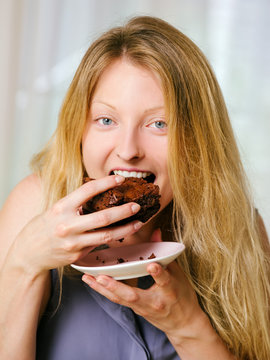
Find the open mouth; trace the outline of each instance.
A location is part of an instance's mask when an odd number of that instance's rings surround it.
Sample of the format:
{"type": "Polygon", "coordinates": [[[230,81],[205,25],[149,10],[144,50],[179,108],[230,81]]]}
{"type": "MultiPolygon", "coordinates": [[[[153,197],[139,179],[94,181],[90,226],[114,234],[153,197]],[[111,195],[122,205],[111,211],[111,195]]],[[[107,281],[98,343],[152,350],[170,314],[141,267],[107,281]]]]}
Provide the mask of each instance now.
{"type": "Polygon", "coordinates": [[[142,178],[148,182],[149,183],[154,183],[156,177],[153,173],[149,172],[144,172],[120,170],[113,170],[115,171],[111,171],[110,175],[120,175],[126,177],[131,177],[142,178]]]}

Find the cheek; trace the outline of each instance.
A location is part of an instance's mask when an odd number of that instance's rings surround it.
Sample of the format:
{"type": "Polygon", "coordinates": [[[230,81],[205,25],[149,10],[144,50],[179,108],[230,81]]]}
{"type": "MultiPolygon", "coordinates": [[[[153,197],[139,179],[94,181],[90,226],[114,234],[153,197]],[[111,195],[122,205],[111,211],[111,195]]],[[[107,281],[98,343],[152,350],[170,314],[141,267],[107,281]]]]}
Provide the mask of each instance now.
{"type": "Polygon", "coordinates": [[[96,166],[96,164],[100,161],[99,156],[100,152],[98,147],[98,143],[95,139],[95,137],[93,137],[88,133],[83,137],[82,144],[82,154],[84,165],[89,176],[93,171],[93,170],[96,166]]]}
{"type": "Polygon", "coordinates": [[[82,153],[84,165],[87,172],[90,177],[96,178],[104,176],[104,170],[106,166],[106,162],[112,151],[112,144],[110,143],[110,139],[106,139],[98,133],[89,131],[83,138],[82,143],[82,153]]]}

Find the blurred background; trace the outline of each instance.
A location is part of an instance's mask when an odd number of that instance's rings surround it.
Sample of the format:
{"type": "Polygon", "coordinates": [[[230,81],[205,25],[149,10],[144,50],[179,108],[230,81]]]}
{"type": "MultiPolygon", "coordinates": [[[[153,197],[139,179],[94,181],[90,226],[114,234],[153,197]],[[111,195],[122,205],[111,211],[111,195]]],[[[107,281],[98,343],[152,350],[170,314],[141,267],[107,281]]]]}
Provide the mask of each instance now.
{"type": "Polygon", "coordinates": [[[55,129],[59,110],[62,100],[82,56],[89,45],[100,33],[113,26],[121,24],[129,18],[136,15],[150,15],[160,17],[174,25],[187,35],[203,50],[213,67],[223,91],[244,164],[254,193],[255,202],[265,221],[268,232],[270,233],[270,144],[269,140],[270,128],[270,27],[269,22],[270,0],[70,0],[0,0],[0,184],[0,205],[1,207],[11,189],[24,177],[31,172],[28,165],[34,153],[38,152],[47,141],[55,129]]]}

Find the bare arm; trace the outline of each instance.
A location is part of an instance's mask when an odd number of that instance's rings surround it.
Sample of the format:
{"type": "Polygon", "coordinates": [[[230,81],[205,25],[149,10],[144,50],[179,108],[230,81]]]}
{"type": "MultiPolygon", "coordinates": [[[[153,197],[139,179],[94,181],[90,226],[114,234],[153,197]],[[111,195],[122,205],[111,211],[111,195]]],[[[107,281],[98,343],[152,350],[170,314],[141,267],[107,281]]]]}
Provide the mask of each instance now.
{"type": "Polygon", "coordinates": [[[36,335],[38,320],[48,300],[50,287],[49,270],[71,264],[87,254],[90,249],[105,243],[112,243],[137,231],[141,225],[134,221],[124,225],[106,228],[111,224],[130,216],[139,211],[140,205],[130,203],[82,216],[78,216],[78,210],[84,202],[101,192],[117,185],[125,179],[118,176],[110,176],[87,183],[57,202],[49,209],[41,213],[39,206],[41,195],[41,187],[38,180],[35,176],[30,176],[16,187],[7,201],[0,215],[0,264],[1,268],[0,281],[0,358],[12,360],[35,360],[36,342],[36,335]]]}
{"type": "Polygon", "coordinates": [[[16,237],[27,223],[40,212],[40,186],[38,178],[33,175],[25,179],[13,190],[0,213],[0,267],[1,267],[0,280],[0,357],[4,359],[26,359],[30,360],[35,358],[35,341],[38,319],[46,305],[50,289],[49,272],[45,272],[41,275],[37,276],[33,274],[25,272],[23,268],[16,267],[8,255],[16,237]]]}

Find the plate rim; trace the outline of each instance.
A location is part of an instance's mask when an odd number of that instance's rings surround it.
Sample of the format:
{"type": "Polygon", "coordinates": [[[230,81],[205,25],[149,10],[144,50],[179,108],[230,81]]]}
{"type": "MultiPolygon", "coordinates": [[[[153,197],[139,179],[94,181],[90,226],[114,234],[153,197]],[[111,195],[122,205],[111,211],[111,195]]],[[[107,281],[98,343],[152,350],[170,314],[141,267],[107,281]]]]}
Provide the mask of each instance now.
{"type": "MultiPolygon", "coordinates": [[[[172,254],[164,256],[160,256],[152,259],[138,260],[116,264],[107,265],[95,266],[88,266],[78,265],[75,263],[70,264],[70,266],[77,270],[81,271],[86,270],[95,272],[99,270],[110,271],[116,270],[120,268],[120,269],[131,268],[131,269],[138,266],[139,265],[144,265],[155,262],[158,262],[171,256],[175,256],[176,259],[185,249],[185,245],[183,243],[177,242],[172,242],[172,241],[168,243],[172,243],[180,245],[179,250],[172,254]]],[[[125,246],[128,247],[135,245],[140,245],[138,244],[131,244],[125,246]]],[[[144,244],[150,244],[150,242],[146,242],[148,243],[141,243],[144,244]]],[[[103,249],[105,250],[99,250],[101,251],[105,251],[109,249],[103,249]]],[[[166,242],[161,242],[165,245],[166,242]]]]}

